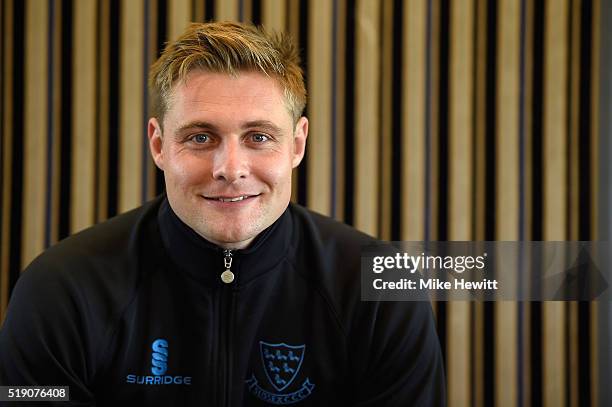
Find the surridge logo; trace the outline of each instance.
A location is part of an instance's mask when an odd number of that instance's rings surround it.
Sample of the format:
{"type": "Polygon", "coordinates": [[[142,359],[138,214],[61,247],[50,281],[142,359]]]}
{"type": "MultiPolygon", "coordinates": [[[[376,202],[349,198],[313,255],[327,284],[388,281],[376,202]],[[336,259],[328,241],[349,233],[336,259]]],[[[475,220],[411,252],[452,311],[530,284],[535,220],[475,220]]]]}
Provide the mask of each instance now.
{"type": "Polygon", "coordinates": [[[264,372],[269,382],[277,393],[269,391],[260,386],[254,373],[252,373],[251,378],[246,381],[247,387],[252,394],[262,400],[273,404],[282,405],[295,403],[307,398],[313,391],[315,386],[307,377],[297,390],[287,393],[283,392],[290,387],[297,377],[302,365],[304,359],[305,345],[289,345],[285,343],[276,343],[276,344],[260,341],[260,354],[264,372]]]}
{"type": "Polygon", "coordinates": [[[152,355],[152,365],[151,370],[153,374],[157,376],[164,375],[167,369],[168,349],[168,344],[166,340],[162,339],[158,339],[153,342],[152,347],[153,352],[152,355]]]}
{"type": "Polygon", "coordinates": [[[126,380],[127,384],[156,385],[165,385],[178,384],[191,385],[191,376],[180,376],[166,375],[168,366],[169,352],[169,347],[168,342],[164,339],[161,338],[154,340],[151,346],[152,351],[151,358],[151,371],[154,375],[135,375],[131,374],[127,375],[126,380]]]}

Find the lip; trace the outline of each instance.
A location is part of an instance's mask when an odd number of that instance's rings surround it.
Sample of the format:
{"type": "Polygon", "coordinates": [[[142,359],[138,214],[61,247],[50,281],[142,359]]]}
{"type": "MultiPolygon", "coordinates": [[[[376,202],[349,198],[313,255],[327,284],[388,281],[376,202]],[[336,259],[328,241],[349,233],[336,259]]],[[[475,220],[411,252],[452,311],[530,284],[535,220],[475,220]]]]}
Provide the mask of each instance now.
{"type": "Polygon", "coordinates": [[[233,194],[231,195],[224,195],[202,196],[206,201],[211,204],[222,207],[229,208],[241,206],[252,202],[262,194],[233,194]]]}

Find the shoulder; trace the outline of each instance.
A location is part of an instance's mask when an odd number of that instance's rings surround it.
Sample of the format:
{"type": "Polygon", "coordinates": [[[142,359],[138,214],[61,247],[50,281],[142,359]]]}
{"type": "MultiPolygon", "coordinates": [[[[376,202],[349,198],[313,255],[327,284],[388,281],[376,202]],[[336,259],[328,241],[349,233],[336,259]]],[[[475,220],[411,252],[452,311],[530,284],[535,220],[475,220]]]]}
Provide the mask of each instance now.
{"type": "Polygon", "coordinates": [[[118,254],[125,253],[131,250],[137,250],[139,246],[148,235],[150,229],[156,227],[156,218],[161,199],[159,197],[154,200],[120,215],[114,217],[106,221],[90,227],[70,236],[51,247],[34,261],[59,261],[65,265],[67,258],[82,260],[93,260],[116,259],[118,254]]]}
{"type": "Polygon", "coordinates": [[[355,315],[356,309],[361,307],[360,290],[360,275],[362,250],[369,245],[376,243],[376,239],[345,224],[326,216],[317,213],[295,204],[291,204],[290,209],[293,221],[293,260],[295,269],[323,296],[346,331],[351,315],[355,315]]]}
{"type": "Polygon", "coordinates": [[[403,321],[402,324],[407,324],[406,319],[429,324],[431,317],[431,308],[428,302],[393,302],[361,301],[361,269],[362,257],[370,249],[382,250],[388,244],[340,222],[297,205],[290,206],[294,221],[295,267],[311,282],[318,287],[321,294],[325,296],[347,331],[355,329],[361,331],[364,326],[385,315],[385,319],[391,321],[403,321]]]}
{"type": "Polygon", "coordinates": [[[63,240],[52,246],[35,259],[26,270],[45,268],[59,269],[67,271],[82,272],[83,268],[89,269],[106,268],[107,266],[120,267],[126,262],[134,261],[146,244],[156,244],[157,228],[156,218],[161,198],[157,198],[142,206],[85,229],[63,240]]]}
{"type": "MultiPolygon", "coordinates": [[[[68,237],[48,249],[40,255],[22,272],[15,288],[16,296],[26,301],[33,298],[48,298],[50,303],[64,304],[111,318],[129,299],[134,292],[140,279],[140,271],[145,263],[154,261],[149,253],[159,252],[159,250],[147,250],[147,246],[156,246],[158,239],[156,216],[161,199],[157,198],[149,203],[68,237]]],[[[43,306],[45,302],[37,301],[43,306]]]]}
{"type": "Polygon", "coordinates": [[[296,231],[303,238],[312,240],[324,246],[332,246],[338,250],[350,250],[354,251],[358,254],[363,246],[375,243],[378,240],[350,226],[332,218],[313,211],[299,205],[291,203],[290,207],[296,231]]]}
{"type": "Polygon", "coordinates": [[[362,252],[365,247],[375,244],[378,240],[350,226],[324,215],[320,214],[298,205],[291,204],[290,208],[293,221],[293,241],[295,257],[298,262],[297,266],[305,271],[310,279],[318,280],[328,289],[333,291],[332,295],[344,294],[338,290],[349,290],[351,294],[355,291],[359,292],[358,286],[362,252]]]}

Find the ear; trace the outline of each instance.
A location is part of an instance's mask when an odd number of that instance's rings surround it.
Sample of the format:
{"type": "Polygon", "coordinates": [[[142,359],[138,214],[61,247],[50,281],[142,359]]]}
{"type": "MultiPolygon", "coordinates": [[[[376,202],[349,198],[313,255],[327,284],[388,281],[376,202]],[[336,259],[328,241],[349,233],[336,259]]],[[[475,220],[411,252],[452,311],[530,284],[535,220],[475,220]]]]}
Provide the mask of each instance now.
{"type": "Polygon", "coordinates": [[[149,142],[149,146],[152,157],[156,165],[160,170],[164,171],[164,160],[162,148],[163,142],[161,125],[155,116],[149,119],[147,129],[149,142]]]}
{"type": "Polygon", "coordinates": [[[303,158],[305,152],[307,136],[308,136],[308,119],[305,117],[301,117],[298,121],[294,132],[293,141],[293,150],[292,167],[295,168],[299,165],[303,158]]]}

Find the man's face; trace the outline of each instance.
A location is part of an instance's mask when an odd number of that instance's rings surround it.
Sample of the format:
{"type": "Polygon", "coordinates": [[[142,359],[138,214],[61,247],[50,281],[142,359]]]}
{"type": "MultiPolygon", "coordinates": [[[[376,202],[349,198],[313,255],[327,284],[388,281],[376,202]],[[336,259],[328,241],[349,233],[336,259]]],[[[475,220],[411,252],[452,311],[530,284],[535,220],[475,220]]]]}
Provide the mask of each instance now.
{"type": "Polygon", "coordinates": [[[242,72],[236,77],[221,73],[195,71],[188,74],[186,81],[175,84],[169,108],[163,120],[163,128],[155,118],[149,119],[148,130],[151,151],[156,165],[164,172],[167,194],[170,205],[179,218],[207,240],[223,247],[236,249],[247,247],[256,236],[279,218],[289,204],[291,191],[291,172],[300,162],[304,154],[308,125],[307,118],[301,118],[295,127],[284,98],[282,89],[276,80],[259,72],[242,72]]]}

